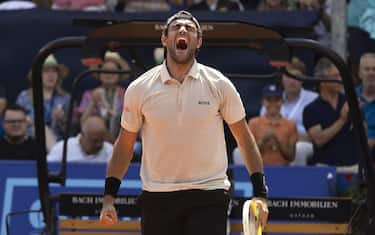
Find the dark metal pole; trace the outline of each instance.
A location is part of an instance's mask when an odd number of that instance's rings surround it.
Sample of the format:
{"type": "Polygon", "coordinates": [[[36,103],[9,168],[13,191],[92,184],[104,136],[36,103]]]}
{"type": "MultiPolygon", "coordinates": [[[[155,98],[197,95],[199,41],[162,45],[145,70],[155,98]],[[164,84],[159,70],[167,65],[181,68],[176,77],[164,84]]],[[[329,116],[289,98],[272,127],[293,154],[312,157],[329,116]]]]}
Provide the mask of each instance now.
{"type": "Polygon", "coordinates": [[[76,91],[78,83],[84,78],[88,75],[94,73],[98,73],[121,74],[128,74],[132,71],[126,70],[121,70],[117,71],[101,69],[89,69],[84,71],[77,75],[72,84],[71,97],[68,109],[66,127],[64,132],[62,160],[60,173],[53,176],[53,178],[50,177],[50,182],[54,182],[59,183],[62,185],[65,185],[66,179],[67,157],[68,137],[69,139],[72,123],[72,118],[73,114],[74,102],[76,97],[77,91],[76,91]]]}
{"type": "Polygon", "coordinates": [[[72,123],[72,119],[74,104],[75,97],[77,92],[76,93],[76,88],[79,81],[86,76],[92,72],[90,70],[86,70],[82,72],[73,80],[72,87],[72,88],[67,115],[66,113],[67,120],[63,138],[63,149],[61,167],[60,172],[56,173],[50,173],[49,176],[49,182],[60,183],[58,184],[65,185],[66,181],[67,153],[67,145],[68,139],[70,135],[70,131],[72,123]]]}
{"type": "Polygon", "coordinates": [[[335,65],[339,71],[342,78],[346,97],[349,107],[349,113],[351,117],[355,133],[356,134],[360,150],[360,161],[363,165],[363,171],[367,185],[367,206],[369,214],[368,226],[374,226],[375,220],[375,181],[374,172],[367,139],[367,136],[363,122],[363,117],[359,107],[358,100],[355,91],[352,75],[345,62],[336,52],[322,45],[315,41],[307,39],[298,39],[286,38],[287,45],[290,47],[298,47],[309,48],[331,60],[335,65]]]}
{"type": "Polygon", "coordinates": [[[55,225],[52,220],[53,217],[51,211],[50,192],[48,182],[49,184],[49,178],[46,159],[46,150],[45,127],[42,85],[42,79],[41,77],[43,64],[47,56],[59,48],[74,47],[81,47],[86,39],[85,37],[68,37],[59,39],[50,42],[41,49],[35,57],[32,64],[32,87],[33,97],[34,119],[35,135],[36,141],[37,167],[38,185],[41,204],[41,208],[46,226],[47,233],[56,233],[55,225]]]}

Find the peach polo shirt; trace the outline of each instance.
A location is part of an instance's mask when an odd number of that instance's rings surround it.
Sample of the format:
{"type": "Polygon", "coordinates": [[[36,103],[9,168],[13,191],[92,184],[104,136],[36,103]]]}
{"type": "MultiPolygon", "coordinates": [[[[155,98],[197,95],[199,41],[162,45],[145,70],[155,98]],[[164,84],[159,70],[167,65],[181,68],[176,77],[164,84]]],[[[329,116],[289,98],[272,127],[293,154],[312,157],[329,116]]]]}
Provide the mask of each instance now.
{"type": "Polygon", "coordinates": [[[122,128],[135,133],[142,129],[142,137],[143,151],[141,169],[141,177],[144,190],[155,192],[162,192],[192,189],[212,190],[217,189],[229,189],[230,185],[226,174],[227,164],[228,166],[223,127],[223,119],[229,124],[237,122],[245,117],[245,111],[239,95],[232,83],[221,73],[214,69],[198,63],[195,60],[193,65],[182,84],[170,76],[165,63],[151,69],[132,82],[127,89],[124,99],[124,109],[121,122],[122,128]]]}

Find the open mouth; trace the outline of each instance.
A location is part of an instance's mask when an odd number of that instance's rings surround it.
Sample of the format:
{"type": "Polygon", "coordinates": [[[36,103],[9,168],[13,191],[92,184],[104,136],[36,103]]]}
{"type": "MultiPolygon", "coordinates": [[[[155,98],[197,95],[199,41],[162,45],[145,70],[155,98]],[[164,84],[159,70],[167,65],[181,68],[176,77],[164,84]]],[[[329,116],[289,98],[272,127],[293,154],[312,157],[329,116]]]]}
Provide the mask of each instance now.
{"type": "Polygon", "coordinates": [[[187,49],[188,45],[186,39],[180,38],[182,39],[178,39],[177,41],[176,48],[180,50],[184,50],[187,49]]]}

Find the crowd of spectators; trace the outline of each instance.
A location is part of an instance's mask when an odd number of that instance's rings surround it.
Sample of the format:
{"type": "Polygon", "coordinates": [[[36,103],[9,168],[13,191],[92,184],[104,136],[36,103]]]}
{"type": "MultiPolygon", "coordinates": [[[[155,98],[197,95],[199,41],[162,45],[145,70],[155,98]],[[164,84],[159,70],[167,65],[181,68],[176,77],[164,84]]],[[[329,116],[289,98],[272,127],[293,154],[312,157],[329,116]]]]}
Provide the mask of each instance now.
{"type": "MultiPolygon", "coordinates": [[[[130,78],[128,74],[123,74],[123,75],[112,73],[99,73],[94,76],[100,81],[100,86],[92,90],[88,90],[83,93],[79,106],[76,113],[83,124],[87,118],[93,115],[99,115],[104,119],[108,130],[108,137],[106,138],[109,142],[113,142],[119,131],[120,125],[120,121],[122,110],[122,106],[125,89],[118,83],[122,80],[130,78]]],[[[107,52],[104,57],[104,62],[100,67],[106,70],[129,70],[130,68],[128,63],[116,52],[107,52]]]]}
{"type": "MultiPolygon", "coordinates": [[[[261,109],[258,116],[249,118],[249,128],[253,131],[266,165],[314,165],[355,166],[359,161],[353,134],[353,126],[348,115],[348,109],[342,87],[337,83],[321,83],[310,89],[306,89],[305,84],[283,74],[278,84],[273,84],[264,88],[261,109]]],[[[158,0],[34,0],[32,1],[0,1],[0,9],[4,10],[43,7],[60,10],[129,12],[158,11],[173,11],[179,9],[188,9],[192,11],[215,11],[220,12],[253,10],[266,11],[312,10],[320,12],[320,19],[314,27],[316,39],[328,46],[333,42],[330,36],[331,27],[332,0],[158,0]]],[[[70,136],[68,143],[68,161],[106,161],[110,154],[112,145],[118,133],[124,93],[127,88],[120,84],[123,80],[129,79],[128,75],[99,73],[94,76],[101,83],[98,87],[84,91],[80,101],[75,104],[73,120],[78,128],[74,136],[70,136]]],[[[62,89],[61,83],[70,70],[60,62],[51,54],[44,63],[42,74],[46,131],[48,138],[47,148],[49,161],[60,161],[62,156],[63,139],[67,110],[71,95],[62,89]]],[[[35,159],[35,155],[27,157],[19,150],[26,149],[29,154],[33,152],[32,148],[34,132],[33,126],[34,118],[32,90],[27,89],[19,93],[15,104],[7,104],[5,90],[0,86],[1,140],[1,158],[8,159],[12,151],[20,152],[15,159],[35,159]]],[[[370,148],[375,149],[374,101],[375,97],[375,54],[369,51],[362,54],[358,66],[358,75],[355,70],[353,76],[360,78],[357,90],[365,120],[370,148]]],[[[375,6],[370,2],[351,0],[348,6],[348,26],[361,28],[368,33],[370,40],[374,39],[374,28],[369,22],[373,19],[375,6]]],[[[117,52],[107,52],[101,68],[112,70],[130,70],[129,63],[117,52]]],[[[314,75],[339,80],[341,79],[335,67],[323,58],[314,64],[315,68],[314,75]]],[[[306,75],[308,69],[301,59],[293,57],[287,70],[294,75],[306,75]]],[[[234,163],[240,163],[237,149],[233,155],[234,163]]],[[[141,153],[139,142],[135,151],[138,157],[141,153]]],[[[160,63],[160,57],[154,62],[160,63]]]]}
{"type": "MultiPolygon", "coordinates": [[[[260,112],[260,116],[250,119],[249,126],[254,134],[264,158],[264,163],[271,166],[296,165],[324,165],[340,167],[338,169],[357,171],[359,160],[358,143],[355,139],[352,122],[348,114],[349,110],[343,90],[343,86],[339,83],[342,79],[336,67],[327,58],[321,58],[317,63],[314,70],[314,76],[327,79],[332,81],[317,83],[318,94],[301,88],[301,82],[292,79],[284,75],[282,79],[283,93],[274,85],[274,92],[270,92],[270,88],[263,93],[263,106],[260,112]],[[268,158],[269,152],[278,157],[268,158]],[[301,141],[305,145],[298,145],[297,140],[301,141]],[[301,148],[298,154],[295,154],[297,148],[301,148]],[[297,155],[299,159],[295,160],[297,155]]],[[[293,58],[291,65],[286,68],[294,75],[302,75],[304,70],[300,62],[293,58]],[[292,70],[298,68],[300,70],[292,70]]],[[[362,62],[367,63],[372,54],[364,54],[362,62]]],[[[362,105],[362,110],[369,113],[369,106],[362,105]]],[[[371,66],[367,64],[362,66],[371,72],[371,66]]],[[[366,123],[372,120],[368,114],[365,118],[366,123]]],[[[234,159],[238,159],[237,149],[234,153],[234,159]]],[[[370,103],[362,96],[367,105],[370,103]]],[[[369,135],[369,145],[372,139],[369,135]]],[[[370,80],[375,79],[373,75],[370,80]]]]}

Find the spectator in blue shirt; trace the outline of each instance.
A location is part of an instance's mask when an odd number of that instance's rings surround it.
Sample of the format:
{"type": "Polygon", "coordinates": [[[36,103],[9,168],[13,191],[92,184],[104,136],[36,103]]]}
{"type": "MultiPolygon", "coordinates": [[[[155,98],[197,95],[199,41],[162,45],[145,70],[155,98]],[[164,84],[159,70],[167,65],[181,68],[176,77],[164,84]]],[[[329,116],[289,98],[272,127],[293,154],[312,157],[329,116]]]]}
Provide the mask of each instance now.
{"type": "Polygon", "coordinates": [[[374,22],[375,18],[375,1],[373,0],[369,0],[367,1],[368,3],[366,9],[363,13],[360,18],[359,24],[360,28],[361,28],[369,33],[369,37],[374,40],[375,40],[375,26],[374,22]]]}
{"type": "Polygon", "coordinates": [[[360,27],[360,19],[366,10],[367,6],[368,8],[368,4],[367,0],[350,0],[348,7],[347,20],[348,26],[356,27],[360,27]]]}
{"type": "Polygon", "coordinates": [[[367,125],[368,135],[368,142],[370,147],[373,148],[375,145],[375,53],[366,53],[361,56],[359,67],[359,71],[358,75],[361,81],[361,85],[357,89],[357,94],[360,98],[362,112],[367,125]]]}
{"type": "MultiPolygon", "coordinates": [[[[68,107],[70,96],[67,92],[62,89],[61,84],[62,80],[68,75],[69,70],[65,65],[59,64],[54,56],[51,55],[45,60],[42,71],[42,80],[44,104],[44,117],[46,125],[46,128],[52,132],[57,140],[59,140],[63,137],[65,114],[68,107]]],[[[33,96],[31,88],[26,90],[21,91],[17,98],[16,103],[23,107],[26,111],[30,123],[33,127],[34,122],[33,96]]],[[[33,128],[32,128],[28,130],[29,135],[33,136],[33,128]]]]}

